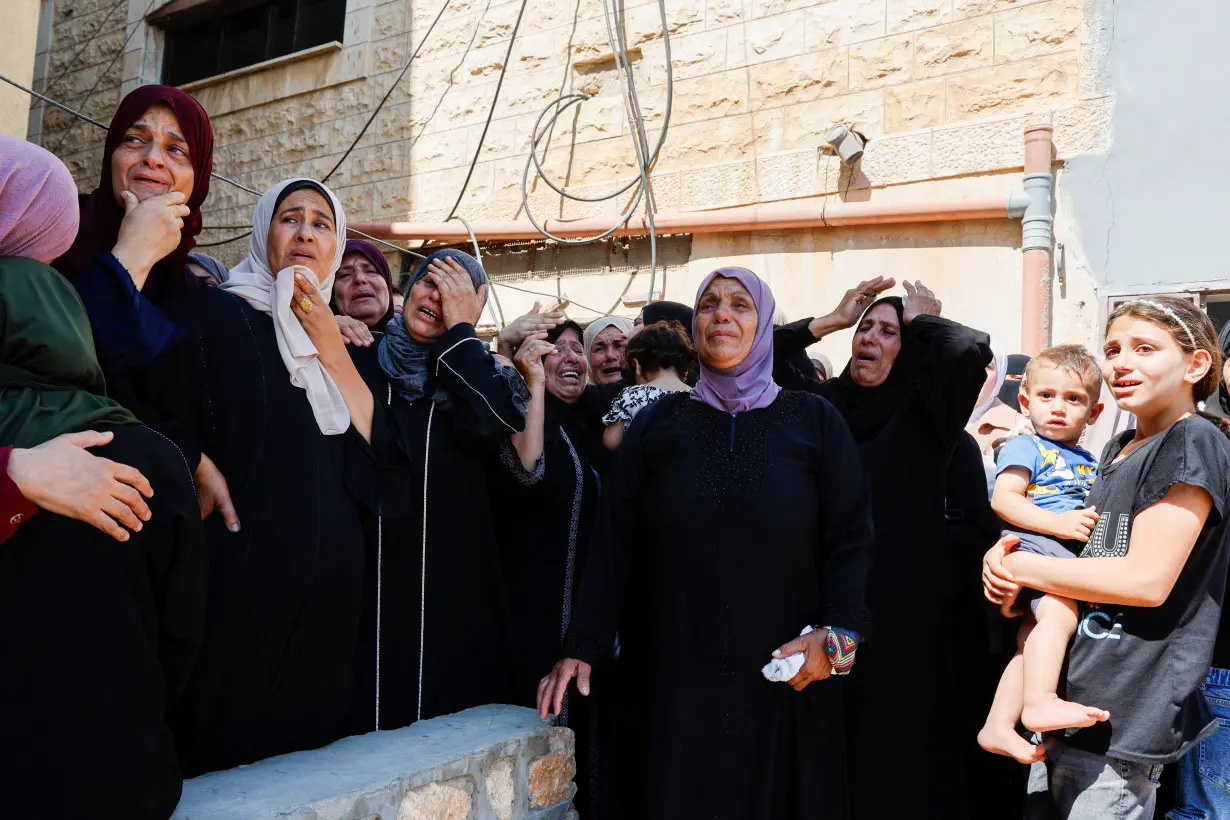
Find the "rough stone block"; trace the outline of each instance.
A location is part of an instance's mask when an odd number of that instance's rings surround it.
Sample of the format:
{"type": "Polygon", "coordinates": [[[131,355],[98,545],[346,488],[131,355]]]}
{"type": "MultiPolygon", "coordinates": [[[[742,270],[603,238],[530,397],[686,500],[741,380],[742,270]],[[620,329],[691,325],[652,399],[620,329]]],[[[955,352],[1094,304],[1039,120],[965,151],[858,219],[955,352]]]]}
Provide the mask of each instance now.
{"type": "Polygon", "coordinates": [[[1053,115],[1054,139],[1058,158],[1065,159],[1084,154],[1104,152],[1108,149],[1112,133],[1113,97],[1085,101],[1056,110],[1053,115]]]}
{"type": "Polygon", "coordinates": [[[748,64],[754,64],[795,56],[804,53],[806,32],[804,12],[799,11],[761,19],[746,24],[746,53],[748,64]]]}
{"type": "Polygon", "coordinates": [[[916,35],[914,77],[927,78],[991,65],[995,59],[995,31],[991,18],[982,17],[919,31],[916,35]]]}
{"type": "Polygon", "coordinates": [[[409,31],[408,9],[404,2],[393,2],[375,7],[372,11],[371,40],[379,40],[409,31]]]}
{"type": "Polygon", "coordinates": [[[515,757],[507,756],[495,761],[484,776],[484,786],[487,799],[492,811],[499,820],[511,820],[516,805],[515,774],[517,761],[515,757]]]}
{"type": "Polygon", "coordinates": [[[741,25],[735,25],[727,28],[726,61],[726,67],[732,69],[746,67],[748,63],[747,56],[746,27],[741,25]]]}
{"type": "Polygon", "coordinates": [[[495,44],[484,48],[473,49],[467,53],[460,69],[455,76],[460,85],[472,85],[487,80],[495,80],[503,67],[507,50],[507,42],[495,44]]]}
{"type": "Polygon", "coordinates": [[[886,8],[884,3],[870,3],[865,0],[837,0],[810,7],[806,12],[806,49],[812,51],[871,40],[886,35],[886,8]]]}
{"type": "Polygon", "coordinates": [[[382,33],[379,37],[372,38],[372,7],[348,11],[345,15],[342,42],[346,44],[354,44],[363,43],[373,39],[381,39],[397,32],[390,31],[382,33]]]}
{"type": "MultiPolygon", "coordinates": [[[[743,159],[751,155],[753,150],[753,137],[751,117],[745,115],[728,117],[718,120],[681,125],[672,128],[660,155],[658,167],[663,171],[723,163],[743,159]]],[[[656,129],[649,136],[651,146],[657,138],[656,129]]]]}
{"type": "Polygon", "coordinates": [[[931,176],[931,134],[924,133],[887,137],[869,142],[859,167],[871,186],[876,187],[926,179],[931,176]]]}
{"type": "MultiPolygon", "coordinates": [[[[748,113],[747,75],[744,69],[738,69],[681,81],[675,85],[671,124],[675,125],[748,113]]],[[[641,94],[642,110],[648,124],[660,123],[664,112],[666,96],[664,87],[655,87],[646,94],[641,94]],[[653,96],[653,105],[646,105],[646,98],[650,92],[653,96]]],[[[619,107],[622,116],[622,103],[617,100],[619,107]]]]}
{"type": "Polygon", "coordinates": [[[1080,43],[1081,11],[1079,0],[1051,0],[1051,2],[1038,3],[1013,11],[1003,13],[995,17],[995,53],[997,62],[1006,63],[1076,49],[1080,43]]]}
{"type": "Polygon", "coordinates": [[[1049,122],[1049,116],[1025,116],[987,122],[934,129],[932,133],[932,161],[935,176],[940,177],[986,172],[1022,166],[1024,130],[1029,125],[1049,122]]]}
{"type": "MultiPolygon", "coordinates": [[[[662,16],[659,7],[655,3],[630,9],[626,14],[627,44],[630,49],[662,38],[662,16]]],[[[702,30],[705,22],[705,9],[703,0],[675,0],[666,4],[667,18],[666,16],[667,29],[672,37],[702,30]]]]}
{"type": "Polygon", "coordinates": [[[553,753],[530,760],[528,772],[528,793],[531,808],[542,808],[564,803],[569,800],[576,771],[575,759],[565,754],[553,753]]]}
{"type": "MultiPolygon", "coordinates": [[[[672,59],[671,63],[676,81],[721,71],[726,68],[727,30],[719,30],[688,35],[671,39],[672,59]]],[[[658,41],[643,46],[643,62],[648,65],[650,85],[658,85],[666,82],[665,55],[662,43],[658,41]]]]}
{"type": "Polygon", "coordinates": [[[817,189],[818,151],[814,149],[801,150],[758,156],[756,160],[756,201],[763,202],[811,196],[821,193],[817,189]]]}
{"type": "MultiPolygon", "coordinates": [[[[521,73],[516,76],[516,82],[506,82],[496,108],[496,117],[532,113],[538,114],[552,100],[559,96],[561,79],[559,71],[549,68],[531,72],[521,73]]],[[[494,86],[479,89],[485,102],[479,104],[480,110],[485,114],[492,102],[494,86]]]]}
{"type": "Polygon", "coordinates": [[[752,0],[752,18],[757,19],[802,9],[814,5],[818,0],[752,0]]]}
{"type": "Polygon", "coordinates": [[[469,820],[472,800],[475,789],[473,780],[469,776],[440,783],[433,783],[407,792],[398,809],[397,820],[469,820]]]}
{"type": "Polygon", "coordinates": [[[863,90],[882,87],[910,80],[913,51],[913,39],[908,34],[868,41],[850,47],[850,89],[863,90]]]}
{"type": "Polygon", "coordinates": [[[536,32],[526,31],[518,36],[511,58],[511,65],[517,67],[518,72],[529,71],[554,65],[561,65],[565,56],[566,40],[557,42],[557,37],[562,36],[553,31],[536,32]]]}
{"type": "Polygon", "coordinates": [[[747,161],[705,168],[692,169],[683,173],[683,204],[686,211],[701,210],[754,203],[756,196],[755,162],[747,161]]]}
{"type": "Polygon", "coordinates": [[[752,104],[754,110],[804,102],[845,93],[848,89],[848,51],[843,48],[809,54],[751,66],[752,104]]]}
{"type": "Polygon", "coordinates": [[[947,78],[947,117],[953,121],[1047,109],[1076,97],[1079,79],[1075,60],[1068,56],[1059,55],[977,70],[947,78]]]}
{"type": "Polygon", "coordinates": [[[477,36],[473,47],[480,48],[502,40],[506,40],[511,34],[521,7],[521,0],[515,0],[499,5],[493,5],[481,19],[477,36]]]}
{"type": "Polygon", "coordinates": [[[1028,5],[1040,0],[953,0],[954,7],[953,11],[956,18],[973,17],[1009,9],[1013,9],[1028,5]]]}
{"type": "Polygon", "coordinates": [[[818,147],[826,144],[825,135],[835,124],[852,123],[859,131],[870,137],[877,137],[884,132],[884,104],[882,92],[872,91],[819,100],[753,114],[753,130],[757,152],[772,152],[809,147],[818,147]]]}
{"type": "Polygon", "coordinates": [[[887,11],[888,33],[893,34],[906,32],[946,23],[952,19],[952,0],[887,0],[887,11]]]}
{"type": "Polygon", "coordinates": [[[938,125],[944,121],[945,109],[945,85],[943,80],[929,80],[890,88],[885,92],[885,130],[889,133],[923,129],[938,125]]]}
{"type": "Polygon", "coordinates": [[[121,49],[125,45],[126,31],[121,21],[120,26],[99,35],[86,45],[86,41],[92,36],[92,32],[82,37],[55,41],[57,47],[50,52],[50,68],[52,78],[57,77],[67,71],[93,66],[110,61],[118,55],[121,49]]]}
{"type": "Polygon", "coordinates": [[[418,173],[446,169],[468,164],[471,156],[467,142],[467,129],[453,129],[448,131],[426,134],[409,144],[410,148],[410,173],[418,173]]]}
{"type": "Polygon", "coordinates": [[[706,7],[706,28],[712,29],[743,21],[749,18],[748,0],[708,0],[706,7]]]}
{"type": "Polygon", "coordinates": [[[409,58],[411,52],[410,39],[407,34],[399,34],[388,38],[374,42],[371,49],[372,55],[371,70],[376,73],[401,69],[409,58]]]}

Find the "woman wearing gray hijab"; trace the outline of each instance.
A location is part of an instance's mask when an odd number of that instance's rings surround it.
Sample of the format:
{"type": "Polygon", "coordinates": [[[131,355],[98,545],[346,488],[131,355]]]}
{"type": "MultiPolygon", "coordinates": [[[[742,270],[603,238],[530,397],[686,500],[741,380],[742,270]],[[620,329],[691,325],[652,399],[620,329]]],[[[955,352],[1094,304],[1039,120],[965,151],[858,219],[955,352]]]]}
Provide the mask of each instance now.
{"type": "Polygon", "coordinates": [[[189,272],[195,277],[198,283],[207,286],[219,287],[227,281],[229,272],[227,267],[220,261],[210,256],[199,253],[189,253],[187,267],[189,272]]]}
{"type": "Polygon", "coordinates": [[[389,322],[377,352],[387,387],[377,398],[389,407],[399,445],[408,462],[407,489],[382,499],[382,532],[368,543],[367,572],[357,660],[356,732],[398,728],[414,722],[489,703],[510,702],[504,638],[505,594],[496,541],[496,526],[485,476],[501,468],[501,450],[512,434],[524,428],[528,391],[515,369],[496,360],[474,330],[487,300],[487,275],[474,257],[448,248],[431,254],[413,275],[402,315],[389,322]],[[482,674],[470,674],[476,645],[485,648],[482,674]]]}

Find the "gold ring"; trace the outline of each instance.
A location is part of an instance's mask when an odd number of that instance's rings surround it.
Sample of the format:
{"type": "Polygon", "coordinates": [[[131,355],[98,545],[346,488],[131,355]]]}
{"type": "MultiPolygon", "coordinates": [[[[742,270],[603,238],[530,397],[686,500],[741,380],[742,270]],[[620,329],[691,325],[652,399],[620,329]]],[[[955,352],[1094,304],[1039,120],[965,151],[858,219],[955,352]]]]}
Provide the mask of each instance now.
{"type": "Polygon", "coordinates": [[[313,302],[307,297],[305,296],[300,299],[299,304],[302,310],[306,313],[310,313],[313,309],[313,302]]]}

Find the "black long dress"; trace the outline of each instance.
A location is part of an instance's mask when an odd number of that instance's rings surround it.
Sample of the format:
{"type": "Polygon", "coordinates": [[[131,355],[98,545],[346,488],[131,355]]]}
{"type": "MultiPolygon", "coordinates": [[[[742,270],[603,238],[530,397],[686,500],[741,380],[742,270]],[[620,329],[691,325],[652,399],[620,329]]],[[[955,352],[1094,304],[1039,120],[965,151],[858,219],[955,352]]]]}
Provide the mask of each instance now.
{"type": "Polygon", "coordinates": [[[179,708],[204,631],[208,558],[190,475],[182,455],[164,437],[143,427],[114,427],[114,441],[91,451],[96,455],[138,468],[152,484],[151,519],[124,544],[87,524],[44,511],[30,519],[0,549],[0,700],[6,707],[0,726],[0,743],[7,752],[0,770],[0,817],[15,818],[115,817],[166,820],[180,799],[181,774],[169,716],[179,708]]]}
{"type": "MultiPolygon", "coordinates": [[[[388,729],[490,703],[508,703],[512,697],[508,671],[506,590],[500,571],[497,528],[485,476],[500,467],[501,443],[524,427],[524,414],[513,401],[515,385],[497,371],[493,357],[469,324],[457,324],[436,342],[428,367],[448,399],[443,406],[428,396],[409,403],[386,384],[377,392],[377,403],[390,406],[396,438],[409,464],[404,475],[380,488],[382,518],[378,537],[368,539],[367,576],[356,666],[356,732],[388,729]]],[[[370,384],[367,366],[359,368],[370,384]]]]}
{"type": "Polygon", "coordinates": [[[167,306],[168,316],[186,330],[186,337],[141,373],[136,387],[150,404],[177,423],[199,452],[208,453],[226,478],[242,529],[230,534],[216,513],[203,522],[211,556],[207,636],[189,688],[182,728],[187,775],[236,766],[290,751],[319,747],[345,734],[352,703],[353,667],[364,575],[364,550],[359,498],[374,504],[377,480],[375,453],[389,447],[379,412],[375,416],[371,449],[353,427],[342,435],[322,436],[304,390],[292,385],[279,353],[272,319],[235,295],[213,288],[200,288],[167,306]]]}
{"type": "MultiPolygon", "coordinates": [[[[491,473],[490,481],[500,523],[499,540],[504,574],[510,591],[515,591],[509,602],[514,702],[531,707],[536,705],[537,685],[559,659],[562,643],[573,613],[581,571],[588,556],[601,485],[599,474],[608,457],[601,443],[601,426],[591,423],[595,410],[581,402],[569,405],[548,393],[546,399],[543,455],[535,472],[527,473],[510,449],[505,451],[506,470],[491,473]]],[[[615,795],[602,795],[612,771],[605,763],[607,730],[599,722],[612,720],[611,698],[617,686],[614,656],[610,653],[597,660],[595,676],[604,683],[594,700],[569,699],[559,723],[576,731],[578,807],[584,817],[602,817],[615,795]]],[[[591,386],[586,395],[599,389],[591,386]]]]}
{"type": "Polygon", "coordinates": [[[985,367],[992,357],[987,335],[939,317],[923,315],[905,326],[890,389],[864,406],[847,405],[841,379],[828,380],[817,390],[832,399],[849,423],[871,482],[876,542],[866,596],[877,626],[875,637],[862,646],[848,685],[848,742],[852,815],[857,820],[920,818],[959,819],[967,815],[965,774],[960,752],[963,741],[952,709],[971,708],[951,703],[957,661],[965,648],[956,645],[955,597],[957,568],[949,545],[945,500],[949,462],[985,380],[985,367]]]}
{"type": "Polygon", "coordinates": [[[618,628],[621,643],[620,784],[621,816],[644,818],[841,818],[847,816],[843,753],[843,682],[837,678],[816,683],[799,693],[783,683],[768,683],[760,673],[775,648],[797,636],[805,625],[841,627],[869,635],[863,585],[872,538],[870,501],[857,450],[843,419],[826,401],[801,393],[783,391],[770,407],[730,416],[681,394],[666,396],[639,414],[629,429],[609,473],[565,652],[588,662],[604,654],[618,628]]]}

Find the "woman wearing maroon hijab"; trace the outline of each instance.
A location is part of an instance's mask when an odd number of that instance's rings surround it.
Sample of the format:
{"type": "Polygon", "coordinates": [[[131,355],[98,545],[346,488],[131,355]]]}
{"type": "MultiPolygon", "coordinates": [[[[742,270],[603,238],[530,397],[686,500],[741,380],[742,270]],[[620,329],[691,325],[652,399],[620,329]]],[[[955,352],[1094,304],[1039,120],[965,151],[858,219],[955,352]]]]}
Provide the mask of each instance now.
{"type": "Polygon", "coordinates": [[[193,285],[185,265],[202,227],[201,205],[208,195],[213,151],[213,132],[207,114],[194,98],[170,86],[149,85],[136,89],[123,99],[108,129],[98,188],[80,197],[81,225],[71,248],[52,264],[75,285],[87,307],[101,364],[110,384],[125,374],[147,365],[182,332],[158,310],[158,306],[193,285]]]}

